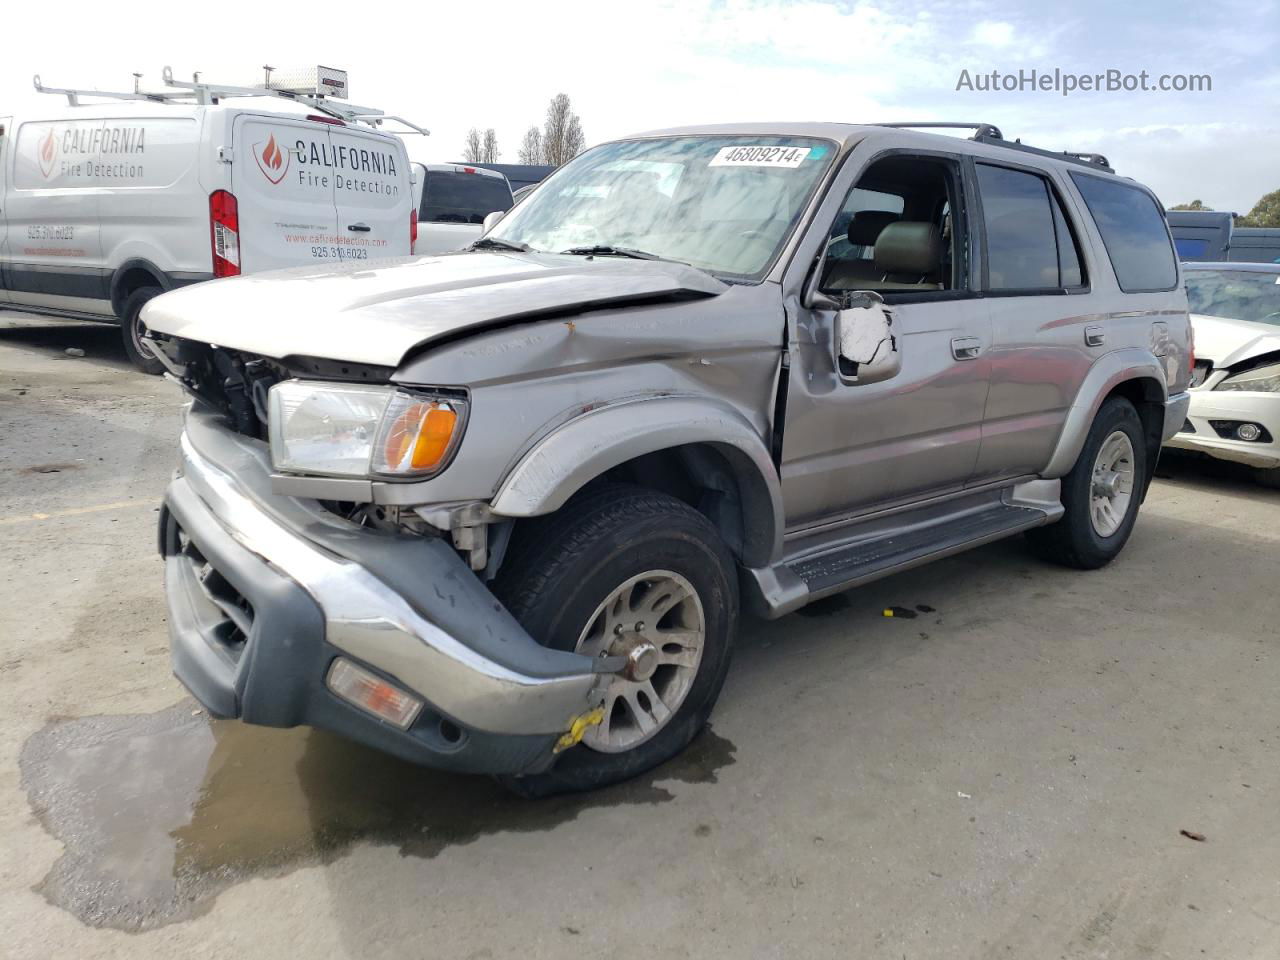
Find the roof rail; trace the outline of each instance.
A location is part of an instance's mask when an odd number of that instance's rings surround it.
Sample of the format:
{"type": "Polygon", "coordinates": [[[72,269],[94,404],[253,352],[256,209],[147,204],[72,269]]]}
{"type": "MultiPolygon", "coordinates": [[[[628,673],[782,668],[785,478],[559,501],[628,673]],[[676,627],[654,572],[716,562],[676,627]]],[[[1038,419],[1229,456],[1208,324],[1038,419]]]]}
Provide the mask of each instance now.
{"type": "Polygon", "coordinates": [[[891,122],[872,124],[876,126],[899,128],[933,128],[956,129],[972,129],[976,132],[971,139],[977,140],[985,136],[1003,139],[1002,134],[998,126],[988,123],[977,123],[926,121],[924,122],[891,122]]]}
{"type": "Polygon", "coordinates": [[[1050,151],[1023,144],[1020,140],[1006,141],[997,125],[987,123],[972,123],[928,121],[919,123],[903,122],[873,124],[873,126],[900,128],[918,128],[971,129],[975,131],[969,139],[983,144],[1021,151],[1087,166],[1107,172],[1115,173],[1108,160],[1104,155],[1096,153],[1068,151],[1050,151]]]}
{"type": "Polygon", "coordinates": [[[33,85],[37,92],[66,96],[70,106],[81,106],[82,97],[163,103],[208,105],[217,104],[221,98],[274,97],[305,105],[337,119],[377,127],[388,121],[395,121],[406,129],[396,132],[429,135],[430,131],[400,116],[387,114],[378,109],[337,102],[321,94],[311,94],[265,86],[249,87],[201,82],[197,71],[190,82],[175,80],[170,66],[164,66],[163,79],[168,90],[145,91],[140,88],[140,73],[134,73],[134,91],[130,93],[99,90],[49,87],[43,85],[39,74],[33,76],[33,85]]]}

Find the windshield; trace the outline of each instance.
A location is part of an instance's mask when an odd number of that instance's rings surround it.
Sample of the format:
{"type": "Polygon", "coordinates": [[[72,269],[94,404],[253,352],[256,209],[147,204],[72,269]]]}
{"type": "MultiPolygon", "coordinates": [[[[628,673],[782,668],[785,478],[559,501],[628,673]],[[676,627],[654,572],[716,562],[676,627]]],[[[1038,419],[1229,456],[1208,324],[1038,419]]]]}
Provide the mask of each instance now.
{"type": "Polygon", "coordinates": [[[685,262],[724,277],[757,280],[764,275],[793,229],[835,151],[829,142],[807,138],[719,136],[715,137],[677,137],[606,144],[581,155],[556,174],[510,213],[489,235],[545,252],[562,252],[576,248],[613,247],[685,262]]]}
{"type": "Polygon", "coordinates": [[[423,222],[455,222],[480,224],[488,213],[508,210],[512,204],[512,197],[507,181],[503,178],[463,172],[427,171],[419,218],[423,222]]]}
{"type": "Polygon", "coordinates": [[[1185,274],[1188,297],[1191,313],[1280,325],[1280,273],[1226,270],[1187,270],[1185,274]]]}

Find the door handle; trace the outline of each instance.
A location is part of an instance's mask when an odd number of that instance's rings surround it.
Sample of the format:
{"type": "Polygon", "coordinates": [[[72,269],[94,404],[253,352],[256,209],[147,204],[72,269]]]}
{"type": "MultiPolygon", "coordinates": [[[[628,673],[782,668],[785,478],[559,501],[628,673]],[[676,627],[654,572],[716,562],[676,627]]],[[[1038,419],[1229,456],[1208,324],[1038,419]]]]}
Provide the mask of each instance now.
{"type": "Polygon", "coordinates": [[[371,227],[363,223],[349,224],[347,230],[354,232],[371,232],[371,227]]]}
{"type": "Polygon", "coordinates": [[[1105,332],[1101,326],[1092,325],[1085,328],[1084,333],[1084,339],[1087,346],[1102,346],[1105,342],[1105,332]]]}
{"type": "Polygon", "coordinates": [[[952,356],[957,360],[970,360],[977,359],[981,353],[982,345],[980,339],[975,337],[966,337],[951,339],[951,348],[952,356]]]}

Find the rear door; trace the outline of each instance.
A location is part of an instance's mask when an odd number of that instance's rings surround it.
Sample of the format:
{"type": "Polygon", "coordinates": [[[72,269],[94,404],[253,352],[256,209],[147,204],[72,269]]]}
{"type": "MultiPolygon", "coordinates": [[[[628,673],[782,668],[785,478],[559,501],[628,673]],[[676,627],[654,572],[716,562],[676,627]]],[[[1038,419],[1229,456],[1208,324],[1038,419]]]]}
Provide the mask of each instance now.
{"type": "Polygon", "coordinates": [[[239,114],[233,124],[232,190],[237,202],[241,271],[249,273],[310,263],[329,263],[341,259],[334,194],[336,174],[329,124],[282,116],[239,114]]]}
{"type": "Polygon", "coordinates": [[[7,277],[8,248],[7,243],[7,215],[5,210],[9,180],[9,154],[8,145],[11,139],[12,117],[0,116],[0,304],[9,300],[7,277]]]}
{"type": "Polygon", "coordinates": [[[399,138],[356,127],[335,125],[329,128],[334,164],[334,179],[338,237],[334,247],[340,259],[365,259],[408,255],[410,251],[411,216],[413,209],[413,193],[406,150],[399,138]]]}

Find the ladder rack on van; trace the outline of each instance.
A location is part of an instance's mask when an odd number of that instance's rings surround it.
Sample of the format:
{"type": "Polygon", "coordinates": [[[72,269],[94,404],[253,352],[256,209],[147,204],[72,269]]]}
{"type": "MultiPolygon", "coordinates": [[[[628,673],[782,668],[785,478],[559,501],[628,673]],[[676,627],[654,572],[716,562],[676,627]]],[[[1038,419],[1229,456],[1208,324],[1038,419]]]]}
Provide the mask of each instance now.
{"type": "Polygon", "coordinates": [[[1024,144],[1019,140],[1007,141],[997,125],[986,123],[975,123],[927,121],[923,122],[895,122],[874,124],[875,126],[910,129],[974,129],[971,140],[993,146],[1026,152],[1079,164],[1108,172],[1114,172],[1107,158],[1099,153],[1068,151],[1050,151],[1024,144]]]}
{"type": "Polygon", "coordinates": [[[429,135],[430,131],[398,115],[390,115],[381,110],[344,103],[337,103],[330,97],[317,93],[309,93],[269,86],[271,69],[266,67],[267,83],[262,86],[241,86],[201,82],[197,72],[191,82],[174,79],[171,67],[165,66],[162,74],[165,85],[172,89],[159,91],[145,91],[140,88],[140,74],[134,73],[135,89],[132,93],[89,89],[61,88],[44,86],[38,74],[33,77],[33,85],[37,92],[66,96],[70,106],[82,106],[81,97],[178,104],[214,105],[224,98],[243,98],[272,97],[304,105],[346,122],[356,122],[377,127],[388,121],[396,121],[406,129],[395,132],[429,135]]]}

